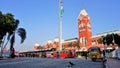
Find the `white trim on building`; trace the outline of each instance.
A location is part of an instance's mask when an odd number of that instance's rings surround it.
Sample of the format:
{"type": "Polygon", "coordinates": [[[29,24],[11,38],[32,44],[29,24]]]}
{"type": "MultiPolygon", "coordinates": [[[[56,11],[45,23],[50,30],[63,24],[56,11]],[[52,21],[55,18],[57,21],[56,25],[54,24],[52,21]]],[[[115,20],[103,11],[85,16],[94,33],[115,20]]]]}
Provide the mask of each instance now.
{"type": "Polygon", "coordinates": [[[96,37],[105,36],[108,34],[113,34],[111,33],[115,34],[120,33],[120,29],[118,30],[113,30],[108,32],[104,32],[96,35],[94,36],[92,36],[92,38],[96,37]]]}

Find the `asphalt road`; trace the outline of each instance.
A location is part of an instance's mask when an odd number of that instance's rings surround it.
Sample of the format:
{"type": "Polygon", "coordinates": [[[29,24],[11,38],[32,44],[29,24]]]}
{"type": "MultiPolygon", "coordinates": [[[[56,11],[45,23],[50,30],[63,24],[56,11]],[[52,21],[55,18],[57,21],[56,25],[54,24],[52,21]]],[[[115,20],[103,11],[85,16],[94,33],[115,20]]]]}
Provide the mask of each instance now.
{"type": "Polygon", "coordinates": [[[13,59],[8,59],[0,60],[0,68],[99,68],[103,68],[102,63],[103,62],[99,61],[94,62],[89,59],[85,60],[87,59],[80,59],[76,58],[78,59],[72,58],[63,59],[51,58],[15,58],[13,59]],[[74,65],[71,67],[70,63],[68,62],[72,62],[74,65]]]}

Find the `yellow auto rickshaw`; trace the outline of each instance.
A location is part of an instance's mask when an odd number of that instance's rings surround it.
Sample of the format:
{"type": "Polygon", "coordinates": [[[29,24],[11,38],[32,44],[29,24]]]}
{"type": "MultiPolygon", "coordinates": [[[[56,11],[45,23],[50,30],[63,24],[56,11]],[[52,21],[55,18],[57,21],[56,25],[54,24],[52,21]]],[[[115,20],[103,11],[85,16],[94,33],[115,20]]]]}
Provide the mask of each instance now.
{"type": "Polygon", "coordinates": [[[103,59],[103,55],[101,49],[98,47],[90,47],[88,50],[88,55],[91,59],[92,61],[96,61],[97,59],[101,59],[102,60],[103,59]]]}

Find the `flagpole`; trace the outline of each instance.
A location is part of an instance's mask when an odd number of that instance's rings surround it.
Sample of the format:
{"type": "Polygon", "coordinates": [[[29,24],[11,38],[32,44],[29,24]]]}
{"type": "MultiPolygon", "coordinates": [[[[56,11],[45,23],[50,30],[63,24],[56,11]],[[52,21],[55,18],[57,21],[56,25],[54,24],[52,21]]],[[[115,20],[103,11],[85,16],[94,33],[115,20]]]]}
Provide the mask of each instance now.
{"type": "Polygon", "coordinates": [[[59,55],[62,50],[62,40],[61,42],[62,36],[62,22],[61,9],[61,4],[62,0],[59,0],[59,33],[58,31],[59,35],[59,55]]]}

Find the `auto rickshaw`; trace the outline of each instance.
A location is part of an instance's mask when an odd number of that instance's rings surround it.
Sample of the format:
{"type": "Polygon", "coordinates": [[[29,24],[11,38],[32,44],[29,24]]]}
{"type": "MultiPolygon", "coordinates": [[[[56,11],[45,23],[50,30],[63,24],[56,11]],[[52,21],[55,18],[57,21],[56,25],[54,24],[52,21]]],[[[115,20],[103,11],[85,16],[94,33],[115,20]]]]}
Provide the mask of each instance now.
{"type": "Polygon", "coordinates": [[[91,59],[93,61],[97,61],[95,60],[99,59],[103,60],[103,55],[101,49],[98,47],[90,47],[88,50],[88,55],[91,59]]]}

